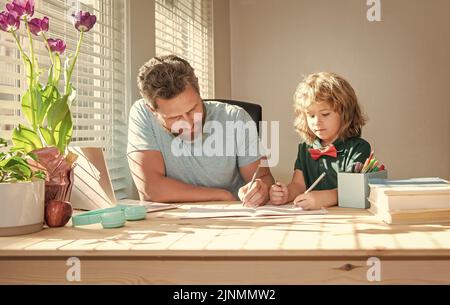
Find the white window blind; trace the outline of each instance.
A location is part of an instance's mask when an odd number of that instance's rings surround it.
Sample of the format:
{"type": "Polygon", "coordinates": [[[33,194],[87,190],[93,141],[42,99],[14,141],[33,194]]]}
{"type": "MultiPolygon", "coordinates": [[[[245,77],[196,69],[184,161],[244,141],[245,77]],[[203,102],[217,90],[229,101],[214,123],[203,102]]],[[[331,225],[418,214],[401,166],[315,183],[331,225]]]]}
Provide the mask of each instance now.
{"type": "MultiPolygon", "coordinates": [[[[50,28],[46,38],[62,38],[68,46],[62,57],[64,61],[67,54],[74,54],[79,33],[72,25],[70,14],[77,10],[89,11],[97,16],[97,22],[93,29],[85,33],[81,50],[71,81],[77,90],[77,98],[71,108],[74,123],[72,146],[89,147],[103,147],[117,199],[125,198],[127,189],[130,184],[129,172],[126,160],[127,100],[125,38],[125,0],[37,0],[34,18],[48,16],[50,20],[50,28]]],[[[25,75],[21,58],[11,34],[0,31],[0,137],[11,139],[12,131],[17,124],[25,121],[21,114],[21,97],[26,87],[25,75]]],[[[41,37],[33,36],[40,67],[44,72],[41,76],[41,83],[45,83],[50,62],[47,51],[41,37]]],[[[20,38],[24,50],[28,50],[28,39],[22,22],[20,32],[20,38]]],[[[7,1],[0,0],[2,11],[7,1]]]]}
{"type": "Polygon", "coordinates": [[[213,63],[213,46],[212,23],[212,0],[155,0],[155,26],[156,48],[156,55],[159,56],[169,54],[175,54],[189,61],[193,67],[199,80],[200,90],[202,98],[213,98],[214,94],[213,63]]]}

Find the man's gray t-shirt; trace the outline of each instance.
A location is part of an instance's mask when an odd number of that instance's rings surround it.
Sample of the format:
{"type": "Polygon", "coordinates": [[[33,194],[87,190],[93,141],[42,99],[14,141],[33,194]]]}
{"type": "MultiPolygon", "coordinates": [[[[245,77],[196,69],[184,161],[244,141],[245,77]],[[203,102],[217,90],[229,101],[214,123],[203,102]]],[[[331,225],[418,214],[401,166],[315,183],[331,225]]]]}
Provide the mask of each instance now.
{"type": "MultiPolygon", "coordinates": [[[[145,100],[141,99],[135,102],[130,111],[129,118],[128,141],[127,154],[132,152],[149,150],[160,151],[164,159],[166,176],[192,185],[226,189],[236,196],[240,187],[245,184],[239,172],[239,168],[250,164],[260,159],[258,136],[255,123],[246,111],[240,107],[219,102],[212,101],[204,102],[206,115],[202,140],[194,142],[187,142],[175,136],[162,127],[156,116],[147,108],[145,100]]],[[[145,167],[151,167],[151,164],[146,164],[145,167]]]]}

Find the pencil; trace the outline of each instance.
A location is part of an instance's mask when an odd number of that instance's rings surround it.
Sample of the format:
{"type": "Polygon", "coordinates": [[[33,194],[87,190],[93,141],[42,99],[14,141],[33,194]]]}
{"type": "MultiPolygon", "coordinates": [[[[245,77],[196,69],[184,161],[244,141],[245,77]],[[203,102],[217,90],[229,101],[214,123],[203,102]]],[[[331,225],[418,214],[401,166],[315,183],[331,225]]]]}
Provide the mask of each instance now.
{"type": "Polygon", "coordinates": [[[307,194],[312,191],[317,184],[325,177],[326,173],[327,172],[323,172],[315,181],[305,192],[304,194],[307,194]]]}
{"type": "Polygon", "coordinates": [[[363,173],[365,173],[366,168],[369,164],[373,157],[374,151],[371,151],[371,152],[369,156],[366,160],[361,171],[363,173]]]}
{"type": "MultiPolygon", "coordinates": [[[[254,174],[251,180],[248,190],[249,191],[253,185],[255,181],[258,174],[259,170],[261,166],[262,165],[258,165],[257,169],[256,169],[254,174]]],[[[244,203],[241,204],[244,205],[244,203]]]]}

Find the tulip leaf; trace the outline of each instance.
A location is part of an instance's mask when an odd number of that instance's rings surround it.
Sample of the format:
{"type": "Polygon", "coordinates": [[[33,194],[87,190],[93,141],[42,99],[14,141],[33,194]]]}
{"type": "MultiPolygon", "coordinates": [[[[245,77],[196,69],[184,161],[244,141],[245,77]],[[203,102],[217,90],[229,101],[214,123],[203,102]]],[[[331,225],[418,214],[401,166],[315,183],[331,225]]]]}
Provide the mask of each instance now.
{"type": "Polygon", "coordinates": [[[69,85],[68,100],[68,104],[71,106],[75,100],[76,98],[77,92],[75,86],[74,88],[72,84],[69,85]]]}
{"type": "Polygon", "coordinates": [[[56,53],[54,57],[53,68],[53,72],[52,81],[55,86],[57,86],[59,82],[61,74],[61,61],[60,57],[58,53],[56,53]]]}
{"type": "Polygon", "coordinates": [[[56,87],[52,85],[47,85],[45,89],[43,90],[42,95],[42,104],[41,102],[39,109],[38,107],[37,120],[37,126],[41,126],[46,116],[51,105],[60,98],[60,96],[58,91],[56,87]]]}
{"type": "Polygon", "coordinates": [[[53,134],[50,130],[44,127],[39,127],[39,130],[41,135],[45,141],[46,142],[46,146],[53,146],[56,144],[55,141],[53,134]]]}
{"type": "Polygon", "coordinates": [[[39,67],[37,57],[35,61],[36,66],[34,68],[34,82],[35,84],[39,84],[39,81],[41,73],[41,69],[39,67]]]}
{"type": "Polygon", "coordinates": [[[24,150],[27,152],[43,147],[42,143],[38,135],[32,130],[20,124],[14,129],[12,136],[12,140],[15,147],[15,148],[24,150]]]}
{"type": "MultiPolygon", "coordinates": [[[[70,90],[69,89],[70,81],[69,69],[70,71],[70,62],[71,56],[69,55],[66,59],[64,63],[64,79],[66,91],[70,90]]],[[[64,92],[67,94],[69,94],[69,92],[64,92]]]]}
{"type": "Polygon", "coordinates": [[[30,124],[33,120],[33,113],[31,99],[31,95],[30,90],[27,90],[23,96],[22,97],[22,108],[21,106],[22,112],[30,124]]]}
{"type": "Polygon", "coordinates": [[[55,133],[55,137],[57,140],[57,146],[61,153],[65,155],[65,150],[68,145],[70,142],[72,135],[73,128],[73,124],[71,114],[70,112],[67,112],[66,115],[56,129],[55,133]]]}
{"type": "Polygon", "coordinates": [[[53,65],[51,65],[49,69],[48,74],[47,86],[51,85],[53,81],[53,65]]]}
{"type": "Polygon", "coordinates": [[[46,87],[42,94],[45,100],[46,99],[50,99],[51,104],[52,104],[58,99],[61,97],[58,90],[56,86],[52,85],[50,85],[46,87]]]}
{"type": "Polygon", "coordinates": [[[36,129],[38,124],[37,121],[38,108],[41,107],[42,101],[41,95],[37,88],[32,88],[28,89],[25,93],[22,98],[22,111],[24,114],[29,123],[33,126],[34,129],[36,129]]]}
{"type": "Polygon", "coordinates": [[[38,125],[37,120],[38,109],[42,107],[42,98],[40,93],[37,89],[33,88],[32,92],[31,90],[32,96],[32,106],[34,122],[33,123],[34,130],[36,130],[38,125]]]}
{"type": "Polygon", "coordinates": [[[51,105],[48,111],[47,118],[48,125],[49,125],[51,130],[56,130],[57,125],[65,118],[67,113],[71,114],[70,113],[69,108],[67,102],[67,97],[65,94],[64,96],[58,99],[57,99],[55,103],[51,105]]]}
{"type": "Polygon", "coordinates": [[[30,88],[32,86],[33,74],[33,69],[32,64],[29,58],[24,57],[24,60],[26,72],[27,82],[30,88]]]}

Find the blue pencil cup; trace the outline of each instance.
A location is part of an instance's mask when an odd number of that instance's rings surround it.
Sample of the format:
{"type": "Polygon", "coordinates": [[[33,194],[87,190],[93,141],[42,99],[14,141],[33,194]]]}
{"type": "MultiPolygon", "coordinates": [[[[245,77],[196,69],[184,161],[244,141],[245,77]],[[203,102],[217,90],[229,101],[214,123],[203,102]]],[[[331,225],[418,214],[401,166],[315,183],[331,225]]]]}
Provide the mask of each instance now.
{"type": "Polygon", "coordinates": [[[388,174],[386,170],[382,170],[384,171],[365,173],[348,173],[346,172],[338,173],[338,203],[339,207],[353,208],[368,209],[370,206],[368,199],[370,189],[368,183],[370,179],[374,178],[387,179],[388,174]]]}

